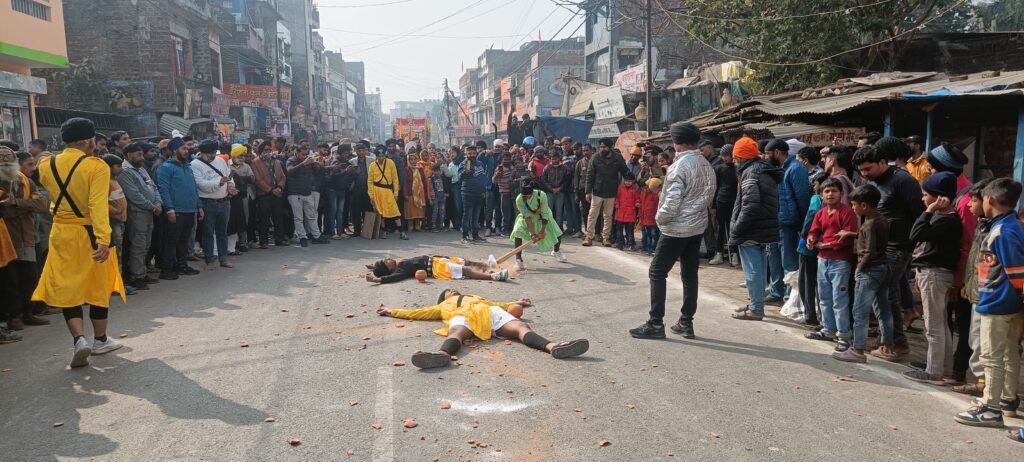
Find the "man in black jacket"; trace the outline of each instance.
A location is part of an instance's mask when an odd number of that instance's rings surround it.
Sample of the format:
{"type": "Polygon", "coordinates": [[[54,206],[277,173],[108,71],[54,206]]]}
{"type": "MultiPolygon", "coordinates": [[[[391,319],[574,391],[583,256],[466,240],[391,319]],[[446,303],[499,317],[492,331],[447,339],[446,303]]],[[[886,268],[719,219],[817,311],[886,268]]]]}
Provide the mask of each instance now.
{"type": "Polygon", "coordinates": [[[602,138],[600,142],[600,151],[592,158],[585,185],[586,199],[591,203],[587,223],[586,235],[583,241],[582,246],[591,246],[594,238],[598,217],[603,215],[603,227],[602,234],[603,244],[606,248],[611,246],[612,225],[614,218],[614,204],[621,178],[633,178],[622,157],[613,153],[614,138],[602,138]]]}
{"type": "Polygon", "coordinates": [[[911,225],[925,211],[920,185],[907,171],[888,164],[888,157],[909,149],[901,139],[886,136],[871,145],[858,149],[853,158],[854,164],[863,177],[880,190],[881,194],[878,211],[889,222],[889,239],[886,250],[890,268],[889,279],[889,304],[892,312],[894,346],[892,350],[882,349],[872,351],[871,355],[888,360],[893,360],[910,353],[910,348],[904,333],[903,310],[913,308],[905,303],[907,299],[902,293],[910,294],[910,288],[906,278],[914,243],[909,239],[911,225]]]}
{"type": "Polygon", "coordinates": [[[732,154],[738,165],[737,172],[740,178],[740,184],[732,214],[729,246],[738,246],[750,303],[738,309],[733,315],[734,319],[747,320],[762,320],[764,315],[764,293],[768,267],[767,251],[768,245],[779,242],[780,237],[778,216],[779,202],[778,183],[782,181],[783,171],[760,158],[757,142],[745,136],[735,143],[732,154]]]}
{"type": "Polygon", "coordinates": [[[717,242],[713,243],[715,254],[708,264],[715,265],[724,263],[728,259],[733,267],[739,263],[735,255],[730,255],[728,242],[730,233],[730,224],[733,208],[737,194],[737,174],[732,155],[733,145],[727,144],[721,147],[720,154],[711,162],[716,178],[716,187],[715,198],[712,203],[711,216],[716,225],[717,237],[717,242]]]}

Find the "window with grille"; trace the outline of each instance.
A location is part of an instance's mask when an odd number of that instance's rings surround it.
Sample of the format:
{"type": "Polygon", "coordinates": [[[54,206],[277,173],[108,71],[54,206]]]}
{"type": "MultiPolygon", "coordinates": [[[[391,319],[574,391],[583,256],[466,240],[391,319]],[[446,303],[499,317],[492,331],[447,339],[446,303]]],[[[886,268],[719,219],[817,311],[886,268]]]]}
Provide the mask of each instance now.
{"type": "Polygon", "coordinates": [[[15,11],[32,16],[45,21],[50,21],[50,7],[34,0],[11,0],[12,8],[15,11]]]}

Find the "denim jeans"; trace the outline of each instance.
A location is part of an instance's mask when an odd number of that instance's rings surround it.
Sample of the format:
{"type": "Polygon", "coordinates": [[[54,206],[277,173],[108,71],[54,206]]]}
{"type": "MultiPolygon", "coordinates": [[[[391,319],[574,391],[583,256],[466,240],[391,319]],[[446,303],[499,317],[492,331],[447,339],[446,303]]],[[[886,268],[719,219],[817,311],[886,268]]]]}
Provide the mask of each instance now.
{"type": "Polygon", "coordinates": [[[614,229],[613,233],[615,237],[614,241],[616,244],[620,244],[628,246],[635,246],[635,224],[631,222],[622,222],[616,221],[614,224],[614,229]]]}
{"type": "Polygon", "coordinates": [[[739,248],[740,258],[749,299],[748,309],[760,315],[764,315],[764,293],[768,268],[768,248],[773,244],[741,244],[739,248]]]}
{"type": "Polygon", "coordinates": [[[204,218],[202,222],[203,235],[202,246],[206,263],[211,263],[217,259],[222,263],[228,260],[227,226],[230,214],[230,202],[226,200],[216,201],[206,199],[203,203],[204,218]],[[216,257],[214,253],[214,243],[216,247],[216,257]]]}
{"type": "MultiPolygon", "coordinates": [[[[837,337],[848,341],[852,336],[850,320],[847,307],[849,302],[849,276],[852,266],[850,261],[818,258],[817,285],[821,314],[822,328],[821,332],[825,335],[831,337],[837,337]]],[[[805,309],[815,309],[812,307],[805,307],[805,309]]]]}
{"type": "Polygon", "coordinates": [[[697,308],[699,255],[701,235],[697,235],[683,238],[667,236],[663,237],[658,246],[649,268],[649,275],[651,291],[650,322],[654,324],[663,324],[665,309],[667,282],[668,275],[677,262],[681,262],[681,275],[683,286],[683,302],[680,321],[691,322],[697,308]]]}
{"type": "Polygon", "coordinates": [[[463,238],[479,237],[480,225],[479,217],[484,204],[483,194],[475,193],[470,194],[465,192],[461,192],[463,213],[461,225],[463,238]]]}
{"type": "Polygon", "coordinates": [[[501,232],[506,235],[510,235],[512,233],[513,225],[515,220],[514,199],[511,195],[511,193],[500,193],[502,216],[501,232]]]}
{"type": "Polygon", "coordinates": [[[339,235],[343,233],[345,224],[344,213],[347,191],[337,191],[330,189],[325,190],[326,206],[324,229],[326,234],[339,235]]]}
{"type": "Polygon", "coordinates": [[[654,252],[660,237],[660,229],[656,226],[642,226],[642,250],[646,252],[654,252]]]}
{"type": "Polygon", "coordinates": [[[766,245],[768,268],[770,275],[769,295],[774,298],[782,299],[788,297],[789,293],[786,288],[783,282],[785,272],[779,243],[772,243],[766,245]]]}
{"type": "Polygon", "coordinates": [[[440,197],[436,196],[432,206],[431,224],[435,230],[441,229],[443,227],[445,219],[445,199],[442,194],[440,197]]]}
{"type": "Polygon", "coordinates": [[[881,343],[887,345],[893,345],[893,321],[889,305],[888,296],[889,287],[888,282],[889,270],[887,264],[879,263],[868,267],[863,271],[856,273],[855,300],[853,308],[853,348],[860,350],[866,349],[867,336],[869,327],[869,314],[872,310],[878,320],[881,333],[881,343]]]}
{"type": "Polygon", "coordinates": [[[568,195],[564,191],[559,193],[547,193],[548,204],[551,210],[556,224],[562,229],[568,229],[564,227],[564,222],[568,220],[566,216],[566,212],[568,208],[568,195]]]}

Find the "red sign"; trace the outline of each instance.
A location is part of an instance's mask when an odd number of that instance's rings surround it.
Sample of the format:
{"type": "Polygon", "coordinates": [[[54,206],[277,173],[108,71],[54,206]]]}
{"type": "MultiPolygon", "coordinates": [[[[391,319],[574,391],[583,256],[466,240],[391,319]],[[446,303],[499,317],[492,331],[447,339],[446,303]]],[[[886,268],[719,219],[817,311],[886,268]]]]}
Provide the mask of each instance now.
{"type": "MultiPolygon", "coordinates": [[[[278,94],[276,86],[264,86],[233,84],[224,84],[224,94],[230,98],[230,106],[235,107],[254,107],[267,108],[278,107],[278,94]]],[[[281,107],[290,107],[290,88],[282,88],[280,93],[281,107]]]]}

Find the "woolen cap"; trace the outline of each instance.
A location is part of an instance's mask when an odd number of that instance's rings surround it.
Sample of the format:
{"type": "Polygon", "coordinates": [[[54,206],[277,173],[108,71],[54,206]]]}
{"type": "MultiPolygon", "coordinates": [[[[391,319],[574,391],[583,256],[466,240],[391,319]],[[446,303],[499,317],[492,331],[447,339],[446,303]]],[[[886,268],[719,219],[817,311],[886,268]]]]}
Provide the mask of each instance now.
{"type": "Polygon", "coordinates": [[[957,184],[956,175],[950,172],[938,172],[926,178],[922,184],[922,188],[928,193],[934,196],[942,196],[952,199],[956,194],[956,190],[957,184]]]}
{"type": "Polygon", "coordinates": [[[778,139],[771,139],[765,147],[765,152],[777,150],[788,153],[791,147],[784,140],[778,139]]]}
{"type": "Polygon", "coordinates": [[[732,151],[733,157],[737,159],[748,160],[758,157],[759,151],[757,142],[748,137],[741,137],[734,145],[732,151]]]}
{"type": "Polygon", "coordinates": [[[70,118],[61,125],[61,135],[62,139],[65,143],[69,143],[78,141],[91,139],[95,137],[95,125],[91,120],[83,118],[70,118]]]}

